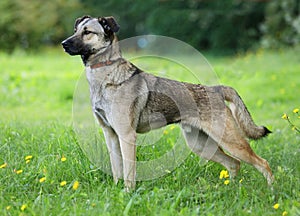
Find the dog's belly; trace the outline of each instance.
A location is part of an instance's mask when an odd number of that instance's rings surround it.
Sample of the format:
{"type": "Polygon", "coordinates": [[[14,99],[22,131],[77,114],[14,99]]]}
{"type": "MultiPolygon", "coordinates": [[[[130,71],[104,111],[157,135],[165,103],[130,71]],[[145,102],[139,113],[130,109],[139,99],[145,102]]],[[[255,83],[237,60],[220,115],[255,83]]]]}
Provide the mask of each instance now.
{"type": "Polygon", "coordinates": [[[179,117],[175,117],[171,119],[165,116],[160,113],[152,113],[149,115],[142,114],[137,126],[136,132],[141,133],[145,133],[150,131],[151,130],[155,129],[160,128],[169,124],[176,123],[180,122],[180,115],[179,117]]]}

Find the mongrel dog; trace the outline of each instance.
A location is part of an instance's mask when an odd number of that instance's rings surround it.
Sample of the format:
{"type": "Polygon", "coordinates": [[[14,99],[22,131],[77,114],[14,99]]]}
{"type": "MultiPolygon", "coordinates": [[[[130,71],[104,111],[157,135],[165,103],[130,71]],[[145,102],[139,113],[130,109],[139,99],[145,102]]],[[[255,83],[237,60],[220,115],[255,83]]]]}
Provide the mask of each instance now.
{"type": "Polygon", "coordinates": [[[240,167],[240,160],[251,164],[261,172],[270,185],[274,179],[267,161],[256,155],[249,145],[247,138],[258,139],[267,135],[270,131],[265,127],[255,125],[246,107],[236,91],[232,87],[222,86],[214,86],[210,87],[198,84],[185,83],[158,77],[144,72],[123,58],[120,51],[117,38],[115,34],[119,30],[119,26],[113,17],[105,17],[93,18],[89,16],[84,16],[76,20],[74,34],[61,43],[65,51],[71,55],[81,55],[86,70],[86,74],[90,87],[90,94],[93,111],[99,123],[103,130],[110,156],[111,166],[114,180],[117,184],[119,178],[124,178],[125,189],[129,190],[135,188],[136,164],[136,139],[137,133],[144,133],[156,128],[175,123],[179,123],[187,143],[191,150],[202,157],[219,163],[228,169],[232,177],[236,175],[240,167]],[[223,150],[227,151],[230,155],[226,154],[223,150]]]}

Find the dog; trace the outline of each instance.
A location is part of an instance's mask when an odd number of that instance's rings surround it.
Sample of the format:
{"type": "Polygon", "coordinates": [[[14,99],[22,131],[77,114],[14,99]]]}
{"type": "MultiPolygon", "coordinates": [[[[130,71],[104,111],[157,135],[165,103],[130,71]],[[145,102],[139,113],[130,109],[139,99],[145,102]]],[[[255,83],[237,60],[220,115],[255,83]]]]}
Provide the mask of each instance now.
{"type": "Polygon", "coordinates": [[[180,82],[155,76],[143,71],[122,57],[116,34],[120,28],[114,17],[104,17],[94,18],[90,16],[83,16],[75,20],[74,34],[61,43],[66,53],[73,55],[80,55],[85,66],[86,74],[90,89],[90,96],[93,112],[103,131],[109,153],[112,172],[115,183],[120,179],[124,179],[125,190],[135,189],[136,165],[136,141],[137,133],[142,133],[171,124],[179,124],[187,144],[193,152],[206,159],[222,164],[230,173],[233,178],[238,173],[241,161],[251,164],[264,175],[269,185],[273,182],[273,176],[267,161],[254,153],[247,140],[262,138],[271,132],[265,127],[256,125],[242,100],[236,91],[232,87],[220,85],[216,86],[209,86],[180,82]],[[214,150],[212,155],[204,149],[204,144],[214,150]]]}

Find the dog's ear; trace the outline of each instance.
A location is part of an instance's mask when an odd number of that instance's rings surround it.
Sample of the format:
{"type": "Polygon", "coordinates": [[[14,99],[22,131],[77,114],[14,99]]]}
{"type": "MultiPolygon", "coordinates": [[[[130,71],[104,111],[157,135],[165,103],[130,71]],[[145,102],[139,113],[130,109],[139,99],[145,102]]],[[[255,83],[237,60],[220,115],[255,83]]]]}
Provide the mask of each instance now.
{"type": "Polygon", "coordinates": [[[111,17],[99,17],[98,20],[99,22],[102,26],[105,32],[105,33],[109,34],[111,32],[115,33],[118,32],[120,27],[114,18],[115,17],[109,16],[111,17]]]}
{"type": "Polygon", "coordinates": [[[85,19],[90,18],[88,19],[92,18],[92,17],[88,15],[85,15],[81,17],[76,19],[74,26],[74,32],[78,31],[77,30],[77,28],[79,24],[80,23],[85,19]]]}

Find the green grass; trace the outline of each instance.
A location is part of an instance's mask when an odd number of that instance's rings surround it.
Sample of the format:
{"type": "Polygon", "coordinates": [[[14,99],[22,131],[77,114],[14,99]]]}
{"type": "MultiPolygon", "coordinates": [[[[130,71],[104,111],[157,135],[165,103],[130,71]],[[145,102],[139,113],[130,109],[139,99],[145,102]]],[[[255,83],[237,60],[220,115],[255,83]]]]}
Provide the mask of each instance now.
{"type": "MultiPolygon", "coordinates": [[[[79,140],[72,128],[72,99],[76,83],[83,70],[79,57],[70,57],[60,49],[51,49],[36,53],[27,54],[19,51],[11,56],[0,52],[0,165],[7,164],[5,168],[0,168],[0,215],[281,215],[284,210],[290,215],[300,215],[300,171],[299,150],[300,136],[293,131],[281,117],[286,111],[291,115],[294,108],[299,108],[300,64],[299,48],[294,50],[271,51],[260,50],[255,53],[249,53],[234,57],[218,57],[207,55],[219,78],[219,82],[236,88],[244,100],[257,123],[267,125],[274,133],[260,141],[251,142],[253,149],[260,155],[268,160],[275,176],[274,190],[269,189],[262,175],[249,165],[243,164],[240,172],[235,181],[230,181],[229,185],[224,185],[224,180],[219,180],[219,174],[223,167],[211,162],[205,164],[193,153],[175,170],[161,178],[147,181],[138,182],[136,191],[129,193],[123,193],[123,183],[114,186],[111,176],[103,172],[90,162],[79,146],[79,140]],[[71,189],[75,180],[80,183],[78,190],[71,189]],[[29,155],[34,156],[28,164],[24,158],[29,155]],[[275,203],[281,204],[277,210],[273,209],[275,203]],[[59,186],[62,181],[68,182],[65,186],[59,186]],[[45,182],[39,182],[42,177],[46,177],[45,182]],[[26,205],[25,211],[21,210],[22,205],[26,205]],[[61,162],[63,156],[68,160],[61,162]],[[20,174],[15,173],[19,170],[23,170],[20,174]]],[[[177,73],[179,66],[169,65],[165,62],[156,63],[154,59],[145,59],[146,64],[155,71],[164,71],[166,76],[187,81],[196,81],[184,73],[177,73]]],[[[158,151],[165,142],[170,149],[175,135],[168,129],[169,133],[162,134],[158,142],[158,151]]],[[[151,145],[139,147],[138,158],[146,160],[154,157],[151,145]]]]}

